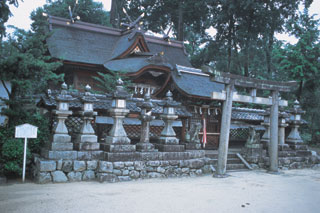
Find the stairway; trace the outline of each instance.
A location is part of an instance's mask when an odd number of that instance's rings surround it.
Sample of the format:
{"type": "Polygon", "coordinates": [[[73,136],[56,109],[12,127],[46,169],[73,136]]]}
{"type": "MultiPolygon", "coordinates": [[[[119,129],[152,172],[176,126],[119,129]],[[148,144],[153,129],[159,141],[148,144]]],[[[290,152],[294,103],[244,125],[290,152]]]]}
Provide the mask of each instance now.
{"type": "MultiPolygon", "coordinates": [[[[230,152],[229,150],[227,161],[227,171],[239,171],[248,170],[248,169],[236,155],[236,152],[237,154],[238,150],[231,150],[230,152]]],[[[216,150],[206,150],[206,152],[205,156],[213,160],[213,164],[215,168],[217,167],[218,159],[218,151],[216,150]]]]}

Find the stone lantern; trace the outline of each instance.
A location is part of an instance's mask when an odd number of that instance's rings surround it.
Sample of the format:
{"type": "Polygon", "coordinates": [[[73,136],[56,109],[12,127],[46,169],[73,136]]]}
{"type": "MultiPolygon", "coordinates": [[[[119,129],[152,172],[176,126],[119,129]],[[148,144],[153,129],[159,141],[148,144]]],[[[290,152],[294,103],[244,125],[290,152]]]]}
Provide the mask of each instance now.
{"type": "Polygon", "coordinates": [[[137,144],[136,145],[137,150],[140,151],[155,151],[154,149],[154,145],[150,143],[150,122],[155,119],[155,116],[152,116],[151,114],[154,106],[150,99],[150,95],[148,92],[144,97],[144,101],[141,103],[137,104],[137,106],[141,108],[141,114],[139,118],[140,118],[141,122],[141,131],[140,142],[137,144]]]}
{"type": "Polygon", "coordinates": [[[278,138],[279,148],[282,149],[286,149],[284,148],[289,146],[286,144],[285,143],[285,128],[288,126],[287,121],[288,117],[289,119],[289,114],[285,112],[280,112],[279,115],[279,123],[278,121],[279,129],[278,138]]]}
{"type": "Polygon", "coordinates": [[[130,140],[127,135],[123,126],[123,121],[125,117],[130,111],[126,108],[126,99],[132,96],[127,92],[123,86],[123,81],[120,79],[118,79],[116,89],[112,95],[113,98],[112,103],[112,107],[109,111],[110,115],[113,117],[114,123],[111,129],[105,139],[105,143],[101,144],[102,150],[110,152],[126,152],[135,151],[136,148],[135,145],[130,145],[130,140]]]}
{"type": "Polygon", "coordinates": [[[96,97],[90,92],[91,88],[88,84],[85,88],[85,93],[83,97],[82,96],[81,101],[83,104],[82,111],[78,112],[83,118],[83,123],[80,130],[80,134],[77,136],[75,146],[76,150],[99,150],[99,143],[97,143],[97,137],[93,128],[91,124],[92,121],[97,114],[98,113],[93,110],[93,103],[97,101],[96,97]]]}
{"type": "Polygon", "coordinates": [[[286,140],[286,142],[290,145],[296,145],[304,143],[300,136],[298,129],[299,127],[302,123],[301,119],[301,115],[305,113],[306,112],[302,110],[298,101],[297,100],[294,102],[294,106],[293,109],[289,110],[288,112],[293,115],[293,118],[290,123],[291,129],[291,131],[288,136],[286,140]]]}
{"type": "Polygon", "coordinates": [[[267,148],[269,143],[270,143],[270,108],[269,108],[265,110],[266,111],[260,114],[260,115],[264,116],[264,121],[260,124],[263,125],[265,127],[265,131],[261,139],[262,140],[260,140],[263,145],[264,148],[267,148]]]}
{"type": "Polygon", "coordinates": [[[160,115],[161,119],[165,122],[165,126],[161,133],[159,139],[158,137],[156,148],[160,151],[184,151],[184,145],[179,145],[179,140],[180,139],[176,138],[176,134],[172,126],[173,121],[179,117],[177,116],[175,111],[176,107],[181,105],[177,102],[173,100],[171,91],[166,92],[166,97],[163,102],[158,104],[163,106],[163,114],[160,115]]]}
{"type": "Polygon", "coordinates": [[[61,86],[62,89],[60,94],[58,94],[56,98],[57,106],[56,110],[53,111],[57,118],[57,123],[54,128],[53,131],[53,138],[52,143],[50,146],[50,150],[64,150],[62,151],[69,150],[73,150],[73,143],[71,143],[71,137],[68,133],[68,130],[65,124],[65,120],[66,120],[68,116],[72,115],[72,111],[69,110],[69,102],[70,102],[75,99],[70,95],[68,94],[67,89],[67,84],[63,83],[61,86]]]}

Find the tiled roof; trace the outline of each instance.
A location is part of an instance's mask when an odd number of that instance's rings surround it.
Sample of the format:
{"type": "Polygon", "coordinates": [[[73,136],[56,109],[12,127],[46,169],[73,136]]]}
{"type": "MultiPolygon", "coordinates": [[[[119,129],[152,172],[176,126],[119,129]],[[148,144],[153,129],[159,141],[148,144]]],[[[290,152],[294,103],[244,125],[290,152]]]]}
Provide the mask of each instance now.
{"type": "Polygon", "coordinates": [[[190,67],[186,67],[178,65],[176,65],[177,72],[171,72],[172,74],[173,81],[180,91],[189,95],[203,97],[210,98],[213,91],[220,92],[225,89],[223,84],[222,84],[211,81],[209,75],[206,74],[201,72],[201,70],[192,68],[190,67]]]}
{"type": "MultiPolygon", "coordinates": [[[[116,29],[106,27],[98,25],[85,23],[80,21],[70,25],[65,24],[69,20],[51,16],[49,22],[53,33],[47,40],[49,51],[52,56],[59,59],[75,62],[94,64],[101,65],[117,57],[127,50],[132,45],[135,40],[136,35],[116,29]]],[[[171,64],[180,64],[186,66],[191,66],[187,56],[185,53],[183,43],[176,41],[164,41],[163,39],[151,36],[143,36],[150,52],[155,54],[161,52],[166,56],[171,64]]],[[[141,34],[141,32],[136,32],[136,34],[141,34]]]]}
{"type": "Polygon", "coordinates": [[[243,108],[237,107],[233,107],[232,110],[232,120],[239,120],[256,121],[260,121],[262,122],[264,118],[261,114],[261,113],[265,112],[265,110],[257,109],[243,108]]]}

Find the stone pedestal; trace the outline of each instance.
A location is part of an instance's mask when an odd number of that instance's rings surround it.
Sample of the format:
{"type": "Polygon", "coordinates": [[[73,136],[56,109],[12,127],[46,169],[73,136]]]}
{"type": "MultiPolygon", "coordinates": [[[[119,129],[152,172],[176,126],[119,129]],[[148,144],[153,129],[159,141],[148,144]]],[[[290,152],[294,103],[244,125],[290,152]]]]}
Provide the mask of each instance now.
{"type": "Polygon", "coordinates": [[[83,123],[81,127],[79,135],[77,135],[75,143],[75,149],[81,151],[90,151],[99,150],[100,146],[100,145],[97,141],[98,139],[92,126],[91,123],[94,118],[97,114],[93,109],[93,104],[96,100],[96,99],[90,92],[91,88],[88,84],[85,89],[86,89],[85,95],[81,99],[83,105],[82,109],[83,110],[78,113],[83,117],[83,123]]]}
{"type": "Polygon", "coordinates": [[[294,102],[294,106],[293,109],[288,111],[290,113],[294,115],[293,119],[290,123],[291,129],[291,131],[288,136],[286,140],[286,143],[289,144],[290,147],[294,149],[294,150],[298,148],[299,149],[301,145],[304,145],[304,143],[300,136],[298,129],[301,124],[301,114],[303,114],[306,112],[301,109],[301,108],[298,101],[297,100],[294,102]]]}
{"type": "Polygon", "coordinates": [[[268,109],[263,113],[260,114],[264,116],[264,121],[260,124],[265,127],[265,131],[260,141],[261,141],[261,145],[262,144],[264,149],[267,149],[269,145],[270,141],[270,109],[268,109]]]}
{"type": "Polygon", "coordinates": [[[110,114],[114,119],[114,123],[111,129],[105,139],[105,143],[100,144],[101,149],[108,152],[131,152],[136,150],[136,146],[130,144],[130,140],[127,135],[123,126],[123,120],[129,111],[126,107],[126,99],[130,97],[130,96],[125,90],[123,86],[123,82],[120,78],[117,82],[117,86],[115,91],[113,94],[112,108],[108,110],[110,114]]]}
{"type": "Polygon", "coordinates": [[[154,145],[150,143],[150,122],[155,119],[155,117],[151,115],[152,111],[152,109],[154,106],[151,101],[150,98],[150,94],[147,93],[144,98],[144,102],[137,104],[141,109],[141,114],[139,118],[140,118],[142,124],[141,125],[141,131],[140,142],[136,144],[136,147],[138,151],[146,152],[151,151],[158,151],[154,149],[154,145]]]}
{"type": "Polygon", "coordinates": [[[49,159],[76,159],[77,155],[76,151],[73,151],[73,144],[71,141],[71,137],[68,133],[68,130],[65,124],[65,120],[71,115],[72,115],[72,111],[69,110],[69,102],[73,100],[72,96],[68,94],[67,90],[67,86],[64,82],[61,87],[62,87],[61,93],[57,95],[56,99],[57,103],[57,109],[52,112],[56,115],[57,122],[53,130],[53,134],[51,139],[51,143],[41,152],[43,156],[49,159]]]}
{"type": "Polygon", "coordinates": [[[159,103],[159,105],[162,105],[164,109],[163,110],[163,114],[160,115],[161,119],[165,122],[165,126],[157,140],[156,148],[160,151],[170,152],[173,151],[184,151],[184,147],[183,145],[179,145],[179,140],[180,139],[176,138],[176,134],[172,126],[173,121],[179,117],[175,114],[175,107],[179,106],[181,104],[173,100],[172,95],[172,94],[169,90],[166,95],[166,98],[163,103],[159,103]]]}

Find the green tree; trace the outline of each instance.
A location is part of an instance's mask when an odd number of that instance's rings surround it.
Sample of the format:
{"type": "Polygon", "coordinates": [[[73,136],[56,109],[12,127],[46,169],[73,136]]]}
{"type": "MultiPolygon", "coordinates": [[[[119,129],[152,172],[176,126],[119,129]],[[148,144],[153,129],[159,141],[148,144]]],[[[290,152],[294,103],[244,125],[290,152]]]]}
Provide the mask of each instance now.
{"type": "Polygon", "coordinates": [[[19,6],[19,1],[17,0],[1,0],[0,3],[0,40],[6,35],[5,31],[6,31],[5,23],[7,22],[10,16],[12,16],[12,14],[10,10],[9,5],[13,5],[17,7],[19,6]]]}
{"type": "Polygon", "coordinates": [[[110,16],[109,12],[105,11],[102,4],[103,3],[95,2],[92,0],[78,0],[78,4],[75,4],[76,0],[59,0],[55,1],[51,0],[48,0],[46,5],[43,6],[43,11],[49,15],[61,17],[69,19],[70,18],[69,9],[69,5],[74,14],[72,14],[74,18],[75,17],[79,16],[81,21],[87,22],[89,23],[98,24],[106,26],[111,26],[110,21],[110,16]]]}
{"type": "Polygon", "coordinates": [[[306,132],[311,135],[311,140],[316,141],[320,138],[320,123],[319,119],[320,114],[318,109],[320,105],[320,62],[320,35],[319,28],[320,24],[319,20],[314,19],[314,16],[309,16],[307,8],[297,18],[289,22],[287,27],[291,34],[298,38],[298,42],[295,44],[289,44],[285,45],[282,51],[277,59],[279,64],[279,73],[286,75],[290,78],[299,82],[299,87],[296,96],[306,111],[305,119],[308,121],[308,128],[306,132]]]}

